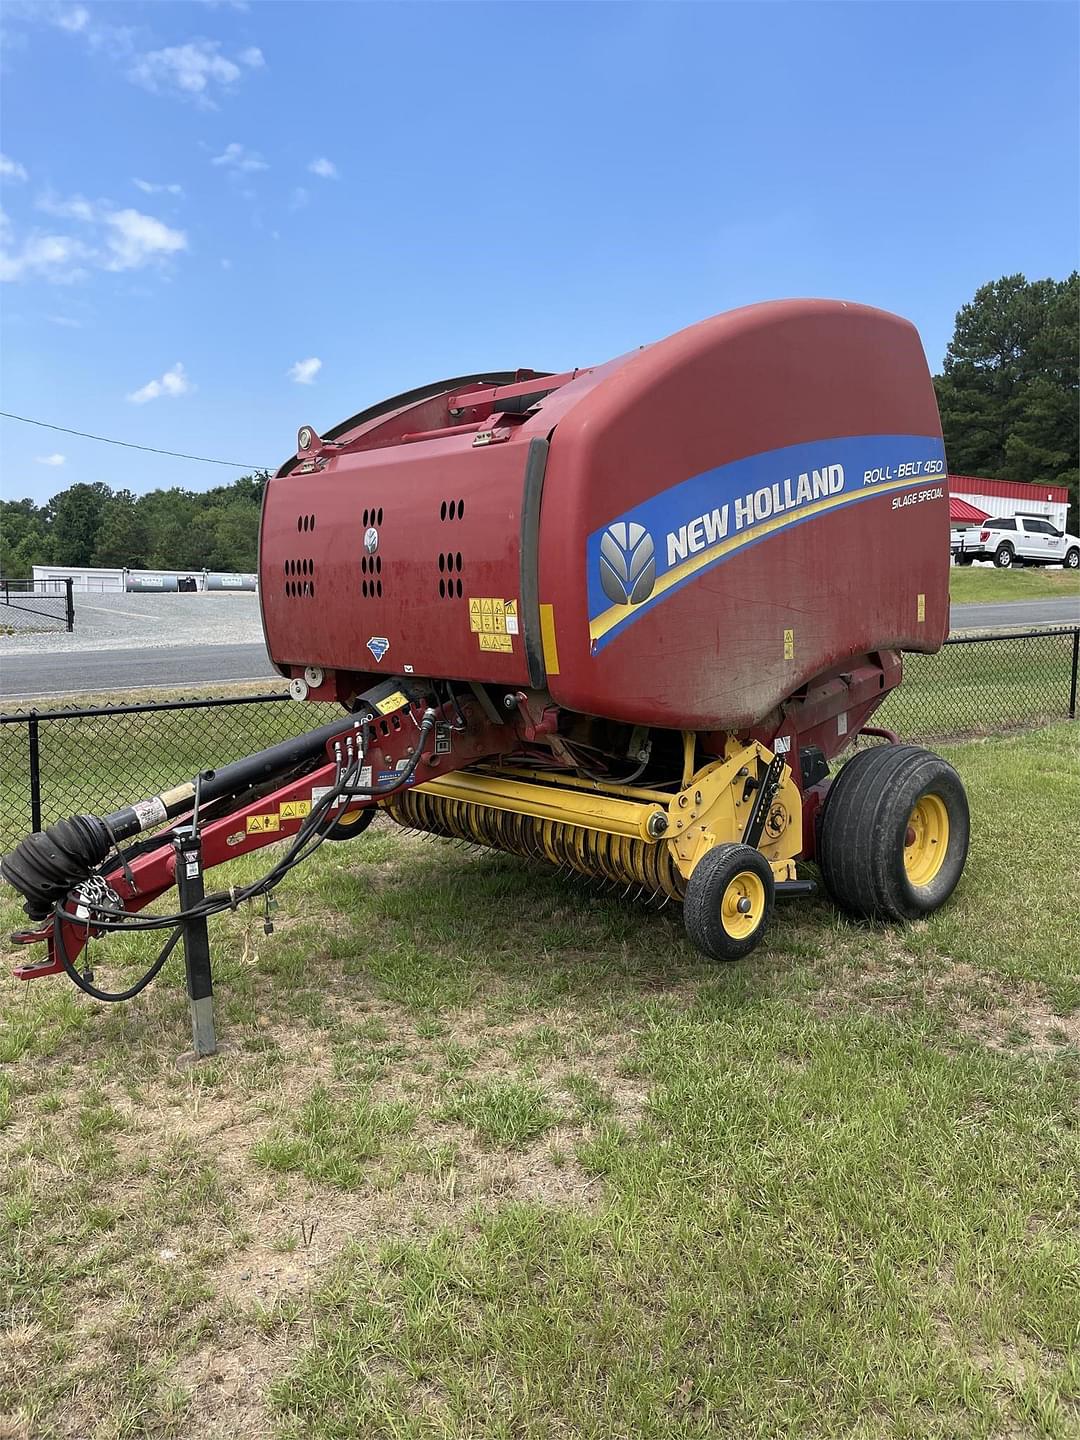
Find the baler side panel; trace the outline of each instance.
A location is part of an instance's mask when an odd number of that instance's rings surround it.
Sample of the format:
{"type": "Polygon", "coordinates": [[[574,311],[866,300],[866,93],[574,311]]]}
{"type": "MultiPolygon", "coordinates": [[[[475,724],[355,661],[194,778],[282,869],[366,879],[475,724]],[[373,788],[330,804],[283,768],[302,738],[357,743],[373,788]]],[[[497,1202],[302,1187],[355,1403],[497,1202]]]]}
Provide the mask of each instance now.
{"type": "Polygon", "coordinates": [[[529,682],[520,614],[522,508],[529,443],[525,436],[504,444],[478,447],[465,435],[343,456],[319,472],[275,477],[268,486],[261,537],[262,602],[268,649],[275,662],[298,672],[308,665],[369,676],[410,673],[518,686],[529,682]]]}
{"type": "Polygon", "coordinates": [[[562,707],[642,723],[701,729],[751,726],[809,680],[852,657],[888,648],[935,650],[948,632],[948,518],[944,455],[934,392],[916,331],[899,318],[855,305],[806,301],[760,305],[715,318],[640,352],[564,417],[554,433],[544,486],[539,565],[540,602],[552,605],[560,672],[549,680],[552,696],[562,707]],[[600,547],[610,526],[616,527],[608,552],[632,602],[618,607],[602,592],[600,547]],[[760,490],[769,514],[737,526],[735,508],[760,490]],[[650,541],[657,573],[646,573],[650,541]],[[864,486],[865,470],[881,472],[864,486]]]}

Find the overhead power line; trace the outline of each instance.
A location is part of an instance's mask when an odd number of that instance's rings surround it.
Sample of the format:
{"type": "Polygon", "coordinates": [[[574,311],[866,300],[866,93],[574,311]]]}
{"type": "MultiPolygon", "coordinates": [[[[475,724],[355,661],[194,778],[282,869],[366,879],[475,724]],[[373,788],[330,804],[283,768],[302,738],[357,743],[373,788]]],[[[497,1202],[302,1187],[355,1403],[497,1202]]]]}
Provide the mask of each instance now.
{"type": "Polygon", "coordinates": [[[1,417],[63,433],[104,443],[192,461],[242,469],[248,471],[264,471],[276,468],[260,465],[251,465],[179,452],[96,435],[7,412],[0,412],[1,417]]]}

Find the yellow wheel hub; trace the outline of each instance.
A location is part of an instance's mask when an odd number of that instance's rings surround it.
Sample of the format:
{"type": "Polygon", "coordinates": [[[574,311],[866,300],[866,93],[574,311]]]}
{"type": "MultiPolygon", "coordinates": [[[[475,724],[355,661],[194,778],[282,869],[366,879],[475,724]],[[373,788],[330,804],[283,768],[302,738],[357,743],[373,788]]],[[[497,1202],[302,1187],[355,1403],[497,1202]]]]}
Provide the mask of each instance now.
{"type": "Polygon", "coordinates": [[[742,940],[753,934],[761,922],[764,915],[766,899],[765,887],[760,877],[752,871],[746,870],[735,875],[729,883],[724,893],[721,904],[721,920],[725,931],[731,939],[742,940]]]}
{"type": "Polygon", "coordinates": [[[926,794],[919,799],[908,818],[905,837],[904,861],[907,877],[914,886],[925,886],[931,883],[940,871],[947,853],[949,840],[949,819],[945,804],[938,795],[926,794]]]}

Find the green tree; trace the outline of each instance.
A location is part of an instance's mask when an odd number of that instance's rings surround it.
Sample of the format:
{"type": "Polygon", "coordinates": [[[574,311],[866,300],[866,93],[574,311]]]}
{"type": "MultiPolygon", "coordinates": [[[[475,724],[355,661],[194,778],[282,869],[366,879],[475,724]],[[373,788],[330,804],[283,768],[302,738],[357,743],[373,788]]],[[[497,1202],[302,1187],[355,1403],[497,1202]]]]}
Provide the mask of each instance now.
{"type": "Polygon", "coordinates": [[[0,501],[0,575],[12,578],[25,578],[31,576],[33,565],[49,563],[51,557],[51,547],[47,530],[45,513],[30,498],[12,501],[0,501]]]}
{"type": "Polygon", "coordinates": [[[257,525],[252,524],[253,512],[256,517],[258,513],[245,503],[214,507],[205,517],[212,527],[205,564],[208,569],[245,572],[256,569],[257,525]]]}
{"type": "Polygon", "coordinates": [[[112,567],[147,568],[150,550],[150,535],[145,520],[139,512],[135,497],[129,490],[114,493],[106,503],[96,537],[92,563],[97,566],[112,567]]]}
{"type": "Polygon", "coordinates": [[[179,488],[159,489],[137,497],[127,490],[114,491],[103,483],[72,485],[39,508],[30,499],[0,502],[0,573],[10,576],[29,576],[35,563],[199,570],[251,571],[255,568],[260,507],[267,474],[255,473],[201,493],[179,488]]]}
{"type": "Polygon", "coordinates": [[[1029,281],[1020,273],[981,286],[971,302],[961,308],[940,376],[935,380],[950,469],[958,473],[1068,485],[1075,504],[1080,466],[1080,275],[1075,271],[1066,279],[1029,281]]]}
{"type": "Polygon", "coordinates": [[[84,566],[89,565],[95,549],[97,534],[112,494],[108,486],[99,481],[92,484],[77,484],[70,487],[51,500],[46,508],[49,532],[55,563],[61,565],[84,566]]]}

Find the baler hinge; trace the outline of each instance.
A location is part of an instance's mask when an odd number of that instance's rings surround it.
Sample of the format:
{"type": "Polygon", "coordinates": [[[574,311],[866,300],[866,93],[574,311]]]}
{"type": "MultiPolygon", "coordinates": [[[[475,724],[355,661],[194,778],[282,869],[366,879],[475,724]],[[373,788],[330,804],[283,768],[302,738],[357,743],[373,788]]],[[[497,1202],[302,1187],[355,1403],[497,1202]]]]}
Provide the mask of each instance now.
{"type": "Polygon", "coordinates": [[[742,843],[756,849],[760,841],[769,811],[780,784],[785,763],[781,755],[776,755],[770,762],[763,777],[742,838],[742,843]]]}

